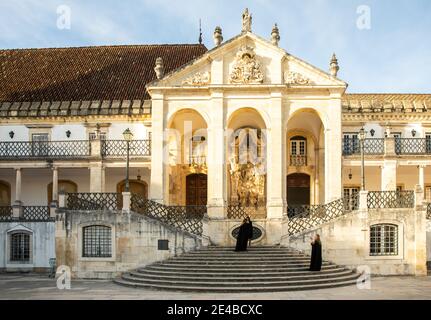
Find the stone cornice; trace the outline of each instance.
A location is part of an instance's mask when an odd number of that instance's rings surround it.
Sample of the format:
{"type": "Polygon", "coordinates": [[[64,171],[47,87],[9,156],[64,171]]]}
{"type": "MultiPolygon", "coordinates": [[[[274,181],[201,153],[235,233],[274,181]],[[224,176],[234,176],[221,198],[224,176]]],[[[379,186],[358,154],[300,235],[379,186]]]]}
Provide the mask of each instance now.
{"type": "Polygon", "coordinates": [[[343,112],[342,117],[342,121],[349,122],[356,122],[379,121],[383,122],[390,121],[408,122],[415,121],[431,121],[431,112],[412,112],[406,113],[396,112],[392,112],[384,113],[386,112],[372,113],[353,113],[343,112]]]}

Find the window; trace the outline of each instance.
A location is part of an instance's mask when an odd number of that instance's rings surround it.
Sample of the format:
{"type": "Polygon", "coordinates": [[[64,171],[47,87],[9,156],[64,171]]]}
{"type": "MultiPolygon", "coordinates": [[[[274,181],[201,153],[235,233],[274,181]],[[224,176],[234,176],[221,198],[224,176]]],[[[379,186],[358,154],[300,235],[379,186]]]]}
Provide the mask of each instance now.
{"type": "Polygon", "coordinates": [[[293,166],[306,166],[307,164],[306,150],[307,142],[306,138],[305,138],[301,136],[295,136],[290,139],[290,165],[293,166]]]}
{"type": "Polygon", "coordinates": [[[431,133],[427,133],[425,134],[426,148],[426,152],[427,154],[431,153],[431,133]]]}
{"type": "Polygon", "coordinates": [[[35,133],[33,134],[32,135],[32,142],[33,142],[32,146],[33,150],[33,155],[38,156],[44,156],[48,155],[49,147],[48,143],[49,139],[49,134],[47,133],[35,133]]]}
{"type": "Polygon", "coordinates": [[[359,143],[358,134],[356,133],[344,133],[343,136],[343,154],[345,155],[349,155],[356,154],[360,153],[360,147],[359,143]]]}
{"type": "Polygon", "coordinates": [[[205,148],[206,150],[206,140],[205,136],[193,136],[191,140],[190,139],[189,153],[190,151],[189,163],[195,164],[194,163],[202,164],[206,163],[206,159],[205,157],[206,153],[205,148]]]}
{"type": "MultiPolygon", "coordinates": [[[[96,139],[96,132],[90,132],[89,135],[89,140],[93,140],[96,139]]],[[[104,141],[105,139],[106,141],[106,132],[99,132],[100,138],[100,139],[104,141]]]]}
{"type": "Polygon", "coordinates": [[[370,256],[391,256],[398,255],[398,226],[391,224],[379,224],[371,226],[370,231],[370,256]]]}
{"type": "Polygon", "coordinates": [[[99,258],[112,256],[111,229],[110,227],[98,225],[92,225],[94,226],[83,227],[83,257],[95,257],[99,258]]]}
{"type": "Polygon", "coordinates": [[[29,233],[21,232],[17,232],[10,235],[10,262],[30,262],[30,243],[31,243],[30,239],[31,235],[29,233]]]}
{"type": "Polygon", "coordinates": [[[402,145],[401,138],[401,133],[399,132],[395,132],[391,134],[395,139],[395,150],[396,154],[400,154],[401,152],[402,145]]]}
{"type": "Polygon", "coordinates": [[[359,187],[345,187],[343,190],[343,196],[345,208],[348,210],[357,210],[359,206],[359,187]]]}

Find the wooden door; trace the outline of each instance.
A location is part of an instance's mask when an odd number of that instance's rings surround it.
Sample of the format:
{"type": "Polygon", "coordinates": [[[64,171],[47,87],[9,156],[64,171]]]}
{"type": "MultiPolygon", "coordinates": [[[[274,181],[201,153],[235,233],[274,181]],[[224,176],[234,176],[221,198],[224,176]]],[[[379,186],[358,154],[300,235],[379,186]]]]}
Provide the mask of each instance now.
{"type": "Polygon", "coordinates": [[[207,174],[191,174],[186,177],[186,205],[207,205],[207,174]]]}

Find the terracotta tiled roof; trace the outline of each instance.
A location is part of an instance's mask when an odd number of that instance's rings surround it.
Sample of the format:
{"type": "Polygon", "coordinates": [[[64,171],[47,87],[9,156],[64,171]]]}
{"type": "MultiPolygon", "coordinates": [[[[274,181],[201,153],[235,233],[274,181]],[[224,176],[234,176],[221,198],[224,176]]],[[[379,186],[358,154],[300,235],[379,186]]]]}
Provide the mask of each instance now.
{"type": "Polygon", "coordinates": [[[343,112],[359,112],[363,113],[378,112],[431,112],[431,94],[345,94],[342,100],[343,112]]]}
{"type": "Polygon", "coordinates": [[[144,86],[156,78],[154,70],[156,57],[163,57],[165,72],[169,72],[185,64],[206,52],[207,48],[200,44],[175,44],[173,45],[142,45],[108,46],[61,48],[0,50],[0,101],[18,102],[47,101],[136,100],[142,100],[150,98],[144,86]]]}

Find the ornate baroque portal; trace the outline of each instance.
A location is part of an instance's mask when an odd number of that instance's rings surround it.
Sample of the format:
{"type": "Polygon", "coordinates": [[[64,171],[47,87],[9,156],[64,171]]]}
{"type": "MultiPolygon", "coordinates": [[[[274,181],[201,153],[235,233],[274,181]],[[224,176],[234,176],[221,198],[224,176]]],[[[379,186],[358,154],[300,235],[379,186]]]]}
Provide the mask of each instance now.
{"type": "Polygon", "coordinates": [[[266,218],[266,177],[265,148],[264,137],[260,129],[246,128],[236,130],[231,143],[229,163],[230,193],[229,199],[228,216],[232,218],[240,218],[246,215],[256,218],[266,218]]]}

